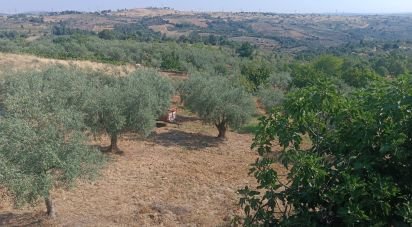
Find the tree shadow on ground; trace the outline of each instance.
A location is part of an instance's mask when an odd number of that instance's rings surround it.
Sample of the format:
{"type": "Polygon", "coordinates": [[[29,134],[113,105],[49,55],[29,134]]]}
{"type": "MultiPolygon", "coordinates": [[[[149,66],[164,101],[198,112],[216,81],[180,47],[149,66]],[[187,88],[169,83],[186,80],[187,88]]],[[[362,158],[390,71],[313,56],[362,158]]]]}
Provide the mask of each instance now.
{"type": "Polygon", "coordinates": [[[169,131],[160,133],[152,137],[153,142],[160,145],[167,147],[176,146],[182,147],[189,150],[199,150],[210,147],[216,147],[223,141],[215,137],[204,135],[197,133],[188,133],[183,131],[177,130],[171,130],[169,131]]]}
{"type": "Polygon", "coordinates": [[[175,122],[178,124],[181,124],[186,122],[190,122],[197,121],[201,120],[201,118],[194,116],[189,116],[177,115],[176,118],[175,122]]]}
{"type": "Polygon", "coordinates": [[[0,226],[42,226],[42,222],[44,218],[45,218],[43,214],[29,213],[25,213],[17,214],[8,212],[6,213],[0,213],[0,226]]]}

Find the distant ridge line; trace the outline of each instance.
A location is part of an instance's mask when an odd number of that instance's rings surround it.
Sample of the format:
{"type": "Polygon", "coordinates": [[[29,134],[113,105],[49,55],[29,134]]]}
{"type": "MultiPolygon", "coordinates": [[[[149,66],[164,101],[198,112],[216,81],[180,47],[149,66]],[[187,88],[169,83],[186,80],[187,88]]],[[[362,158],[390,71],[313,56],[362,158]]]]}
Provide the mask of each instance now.
{"type": "Polygon", "coordinates": [[[109,11],[122,11],[145,10],[172,10],[183,13],[242,13],[265,14],[291,15],[322,15],[345,16],[369,16],[373,15],[408,16],[412,16],[412,12],[385,13],[367,13],[345,12],[300,12],[284,12],[256,11],[234,10],[224,10],[218,11],[191,9],[193,10],[180,10],[169,7],[146,7],[142,8],[136,8],[116,9],[94,10],[73,10],[69,9],[57,11],[52,10],[50,11],[30,11],[10,13],[10,12],[0,12],[0,16],[5,16],[22,14],[33,15],[41,15],[51,13],[59,13],[67,11],[74,11],[82,13],[89,13],[109,11]]]}

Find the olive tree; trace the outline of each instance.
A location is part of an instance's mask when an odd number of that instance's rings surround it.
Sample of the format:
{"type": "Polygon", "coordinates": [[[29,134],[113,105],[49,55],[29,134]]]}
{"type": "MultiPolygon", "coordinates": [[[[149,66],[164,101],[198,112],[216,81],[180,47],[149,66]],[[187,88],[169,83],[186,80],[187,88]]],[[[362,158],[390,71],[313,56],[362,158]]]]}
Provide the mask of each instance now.
{"type": "Polygon", "coordinates": [[[170,81],[160,76],[156,71],[150,70],[139,70],[131,75],[119,78],[104,76],[99,79],[90,93],[85,110],[87,114],[86,121],[89,127],[96,133],[105,132],[110,136],[111,142],[108,150],[113,152],[122,153],[118,146],[118,137],[122,132],[129,131],[133,131],[145,136],[149,134],[154,127],[156,119],[166,111],[170,104],[171,96],[173,93],[173,88],[170,81]]]}
{"type": "Polygon", "coordinates": [[[270,76],[264,84],[260,86],[256,94],[260,102],[263,106],[268,113],[273,107],[281,105],[285,98],[285,94],[289,89],[292,79],[289,73],[282,72],[280,73],[275,73],[270,76]]]}
{"type": "Polygon", "coordinates": [[[45,201],[48,214],[53,217],[55,212],[50,191],[55,187],[72,187],[78,178],[88,178],[94,176],[104,160],[101,153],[89,147],[84,132],[84,114],[80,112],[75,100],[80,104],[83,94],[81,88],[84,75],[59,69],[51,69],[44,72],[15,76],[6,80],[4,87],[4,112],[0,119],[0,185],[6,188],[14,200],[17,206],[27,203],[36,203],[42,197],[45,201]],[[63,84],[69,88],[62,87],[63,84]]]}
{"type": "Polygon", "coordinates": [[[281,90],[282,89],[275,88],[268,86],[261,86],[257,92],[257,98],[258,96],[260,102],[264,109],[268,112],[273,108],[277,106],[281,105],[285,98],[285,91],[281,90]]]}
{"type": "Polygon", "coordinates": [[[288,90],[292,81],[292,77],[291,77],[290,73],[286,72],[278,72],[280,73],[275,73],[271,74],[267,80],[266,84],[271,85],[272,87],[280,89],[285,91],[288,90]]]}
{"type": "Polygon", "coordinates": [[[273,71],[273,68],[269,61],[268,61],[264,59],[257,59],[253,60],[246,61],[242,64],[241,69],[241,74],[245,77],[247,84],[246,83],[247,88],[254,92],[257,91],[258,87],[266,82],[271,75],[273,71]]]}
{"type": "Polygon", "coordinates": [[[253,103],[251,95],[244,91],[242,87],[236,85],[231,81],[223,77],[205,76],[193,76],[182,85],[180,89],[183,103],[192,111],[196,113],[208,123],[215,125],[219,131],[218,138],[225,138],[227,127],[237,128],[247,122],[255,110],[255,104],[253,103]]]}

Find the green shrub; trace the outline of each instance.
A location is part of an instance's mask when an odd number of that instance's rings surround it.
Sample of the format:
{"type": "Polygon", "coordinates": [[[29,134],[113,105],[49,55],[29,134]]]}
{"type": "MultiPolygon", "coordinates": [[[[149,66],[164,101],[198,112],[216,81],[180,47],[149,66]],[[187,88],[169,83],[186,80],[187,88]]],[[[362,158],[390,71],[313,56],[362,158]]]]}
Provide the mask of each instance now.
{"type": "Polygon", "coordinates": [[[323,80],[316,84],[292,92],[287,98],[281,108],[261,120],[260,127],[253,144],[261,156],[253,165],[251,172],[259,182],[258,191],[247,187],[239,192],[242,196],[240,203],[246,213],[243,222],[246,226],[272,226],[276,225],[291,226],[389,226],[406,226],[412,224],[412,184],[410,180],[412,165],[411,161],[412,155],[412,77],[408,75],[393,81],[376,81],[366,89],[361,90],[344,97],[331,82],[323,80]],[[282,176],[274,168],[273,163],[280,161],[288,170],[287,176],[282,176]],[[271,155],[274,144],[280,144],[283,150],[277,155],[271,155]],[[304,134],[309,138],[310,142],[303,146],[304,134]]]}

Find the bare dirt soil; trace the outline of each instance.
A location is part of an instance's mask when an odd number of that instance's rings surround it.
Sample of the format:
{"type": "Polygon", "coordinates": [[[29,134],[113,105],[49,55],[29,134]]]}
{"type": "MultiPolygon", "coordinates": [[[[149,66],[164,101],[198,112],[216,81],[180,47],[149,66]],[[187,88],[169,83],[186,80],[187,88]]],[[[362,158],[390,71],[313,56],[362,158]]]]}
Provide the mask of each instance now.
{"type": "MultiPolygon", "coordinates": [[[[250,150],[252,135],[229,132],[227,141],[222,141],[215,138],[217,130],[210,126],[202,124],[200,120],[188,114],[178,115],[178,124],[169,124],[165,127],[156,129],[155,133],[147,139],[142,139],[132,134],[123,135],[119,147],[125,152],[122,156],[108,155],[110,160],[107,164],[98,180],[91,182],[79,182],[76,188],[69,191],[57,190],[53,192],[58,217],[52,221],[44,217],[45,207],[42,203],[35,207],[28,207],[17,210],[12,208],[10,204],[3,200],[0,204],[0,225],[19,226],[25,225],[32,226],[224,226],[229,225],[234,215],[241,214],[238,204],[239,197],[235,191],[247,185],[254,185],[255,181],[253,177],[248,176],[249,166],[257,158],[257,154],[250,150]]],[[[96,144],[103,145],[108,145],[108,138],[103,138],[96,144]]]]}

